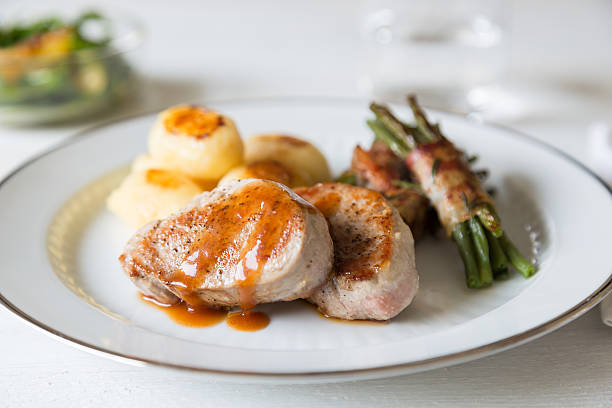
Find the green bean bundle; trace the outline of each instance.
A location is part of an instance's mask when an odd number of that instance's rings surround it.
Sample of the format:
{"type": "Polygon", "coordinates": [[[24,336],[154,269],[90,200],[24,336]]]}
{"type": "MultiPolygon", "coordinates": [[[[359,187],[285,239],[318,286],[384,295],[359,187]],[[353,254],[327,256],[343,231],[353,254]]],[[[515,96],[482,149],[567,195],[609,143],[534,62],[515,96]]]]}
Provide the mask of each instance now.
{"type": "Polygon", "coordinates": [[[456,242],[464,264],[467,286],[471,288],[480,288],[488,286],[496,279],[505,279],[508,275],[508,265],[510,264],[527,278],[535,273],[535,267],[522,256],[502,230],[500,219],[496,212],[492,199],[482,187],[478,174],[472,171],[464,153],[458,149],[442,134],[438,125],[430,123],[414,96],[410,96],[408,100],[416,121],[416,125],[409,125],[400,121],[384,106],[372,103],[370,108],[377,118],[366,122],[375,134],[377,139],[383,142],[399,157],[403,159],[406,165],[437,212],[438,217],[448,236],[456,242]]]}

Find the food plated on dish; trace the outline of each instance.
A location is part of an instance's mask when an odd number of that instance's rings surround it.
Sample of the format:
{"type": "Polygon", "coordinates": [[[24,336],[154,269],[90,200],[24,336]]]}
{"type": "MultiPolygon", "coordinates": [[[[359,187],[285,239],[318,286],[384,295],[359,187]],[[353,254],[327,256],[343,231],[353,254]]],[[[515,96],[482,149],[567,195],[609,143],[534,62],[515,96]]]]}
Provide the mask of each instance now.
{"type": "MultiPolygon", "coordinates": [[[[610,269],[605,253],[612,221],[599,215],[612,211],[611,193],[593,175],[560,152],[509,129],[478,123],[445,112],[427,111],[429,119],[441,124],[444,135],[470,154],[479,153],[478,168],[490,169],[486,187],[495,187],[494,201],[505,231],[525,255],[537,257],[537,274],[526,280],[518,272],[481,290],[467,288],[461,257],[454,241],[440,233],[433,235],[429,216],[421,237],[416,237],[415,258],[419,279],[418,293],[402,312],[381,324],[325,318],[304,300],[257,305],[254,309],[270,317],[267,328],[253,332],[235,331],[229,324],[227,310],[193,307],[190,312],[184,303],[152,307],[151,299],[144,303],[117,259],[136,230],[105,208],[105,201],[131,171],[126,165],[147,150],[147,136],[158,115],[149,114],[98,126],[27,163],[0,184],[0,224],[12,233],[0,236],[6,276],[0,288],[0,302],[13,313],[46,332],[94,353],[134,364],[188,368],[212,379],[296,382],[363,379],[402,374],[458,363],[516,346],[559,327],[588,310],[610,291],[610,269]],[[532,171],[535,162],[547,171],[532,171]],[[580,193],[568,196],[567,189],[580,193]]],[[[207,103],[234,120],[244,140],[262,132],[298,135],[318,148],[327,157],[332,175],[340,175],[350,166],[355,145],[370,152],[373,135],[363,120],[372,116],[367,101],[320,98],[278,98],[207,103]]],[[[413,122],[407,103],[388,106],[402,121],[413,122]]]]}
{"type": "Polygon", "coordinates": [[[467,157],[442,135],[439,126],[430,124],[413,96],[409,98],[417,126],[402,123],[383,105],[371,104],[377,119],[368,123],[377,138],[369,151],[355,146],[351,168],[332,183],[327,160],[315,146],[296,137],[274,134],[257,135],[243,143],[236,124],[227,116],[201,106],[179,105],[161,113],[150,131],[148,152],[134,160],[130,174],[108,198],[108,208],[138,230],[130,239],[119,259],[125,272],[147,299],[168,307],[181,303],[187,308],[241,309],[228,315],[228,324],[236,329],[251,330],[265,327],[267,320],[253,308],[259,304],[306,299],[326,316],[349,320],[389,320],[406,308],[417,294],[418,283],[412,227],[419,238],[436,221],[430,202],[447,234],[455,239],[464,265],[468,288],[487,288],[495,279],[507,279],[509,263],[529,278],[536,268],[522,256],[502,231],[493,202],[470,167],[467,157]],[[253,318],[261,322],[261,327],[252,324],[253,318]]]}

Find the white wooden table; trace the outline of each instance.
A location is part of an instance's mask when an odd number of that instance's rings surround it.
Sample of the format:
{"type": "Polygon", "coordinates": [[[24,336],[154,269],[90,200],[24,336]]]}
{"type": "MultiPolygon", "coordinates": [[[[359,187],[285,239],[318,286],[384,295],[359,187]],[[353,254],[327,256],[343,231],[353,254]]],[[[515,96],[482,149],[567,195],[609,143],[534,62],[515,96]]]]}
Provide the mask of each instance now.
{"type": "MultiPolygon", "coordinates": [[[[596,309],[557,331],[513,350],[462,365],[393,379],[324,385],[274,386],[209,383],[195,376],[169,371],[128,366],[88,354],[56,341],[27,326],[2,309],[0,313],[0,407],[63,407],[133,406],[161,407],[197,404],[201,406],[343,407],[472,406],[612,407],[612,329],[602,324],[596,309]]],[[[230,4],[179,0],[164,5],[142,0],[127,2],[111,1],[139,15],[152,30],[137,65],[148,79],[147,99],[120,114],[163,107],[178,102],[218,98],[281,95],[330,95],[357,96],[359,40],[357,32],[357,7],[351,2],[284,2],[271,0],[230,4]]],[[[588,125],[595,120],[612,120],[612,55],[610,51],[612,4],[606,0],[521,2],[516,0],[510,8],[514,17],[510,80],[532,91],[528,116],[503,122],[559,147],[579,159],[586,160],[584,142],[588,125]]],[[[0,128],[0,177],[27,158],[86,126],[82,124],[49,128],[23,129],[0,128]]],[[[57,7],[69,6],[73,0],[64,0],[57,7]]]]}

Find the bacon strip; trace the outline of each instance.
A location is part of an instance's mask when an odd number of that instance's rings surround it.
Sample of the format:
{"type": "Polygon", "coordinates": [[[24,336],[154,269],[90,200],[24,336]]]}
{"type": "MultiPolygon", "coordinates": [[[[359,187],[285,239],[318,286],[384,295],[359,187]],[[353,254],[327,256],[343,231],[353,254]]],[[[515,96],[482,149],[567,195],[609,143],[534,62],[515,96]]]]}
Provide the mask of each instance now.
{"type": "Polygon", "coordinates": [[[410,227],[415,239],[423,234],[427,223],[427,211],[430,203],[425,196],[417,190],[394,185],[392,182],[406,178],[407,170],[404,163],[382,142],[374,142],[370,150],[366,150],[357,145],[354,150],[351,166],[352,171],[356,174],[359,185],[381,192],[385,197],[398,211],[404,220],[410,227]]]}
{"type": "Polygon", "coordinates": [[[450,237],[456,225],[471,218],[476,210],[482,206],[493,205],[492,200],[482,187],[477,177],[472,173],[462,151],[455,148],[453,144],[445,139],[436,142],[417,146],[406,158],[405,163],[423,189],[426,195],[436,209],[441,223],[450,237]]]}

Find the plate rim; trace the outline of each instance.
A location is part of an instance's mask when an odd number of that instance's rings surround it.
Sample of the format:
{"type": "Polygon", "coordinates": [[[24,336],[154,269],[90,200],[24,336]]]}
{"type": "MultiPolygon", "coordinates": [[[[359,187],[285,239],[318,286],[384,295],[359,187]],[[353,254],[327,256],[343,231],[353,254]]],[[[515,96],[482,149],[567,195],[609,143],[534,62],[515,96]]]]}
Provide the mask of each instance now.
{"type": "MultiPolygon", "coordinates": [[[[503,339],[466,350],[427,359],[372,368],[344,370],[325,372],[287,373],[263,373],[213,369],[171,363],[124,354],[85,342],[62,332],[32,317],[10,302],[2,293],[0,287],[0,305],[17,318],[57,340],[93,354],[131,365],[161,367],[214,376],[226,380],[240,378],[258,381],[267,380],[296,382],[302,380],[314,382],[334,381],[362,378],[372,379],[407,374],[462,363],[503,351],[535,339],[555,330],[579,317],[591,309],[612,292],[612,271],[604,283],[572,308],[533,328],[503,339]]],[[[602,185],[612,200],[612,188],[600,177],[578,160],[558,148],[516,129],[485,120],[473,121],[466,115],[435,109],[427,109],[433,112],[440,112],[458,119],[470,121],[474,125],[512,133],[527,142],[549,151],[567,161],[602,185]]],[[[160,109],[154,109],[118,117],[90,126],[78,131],[61,142],[27,159],[7,174],[0,182],[0,189],[11,179],[23,170],[44,157],[86,138],[94,135],[96,130],[125,121],[155,114],[160,109]]],[[[219,98],[204,99],[198,103],[205,104],[242,103],[255,102],[291,102],[368,103],[367,98],[322,96],[273,96],[275,97],[219,98]]]]}

